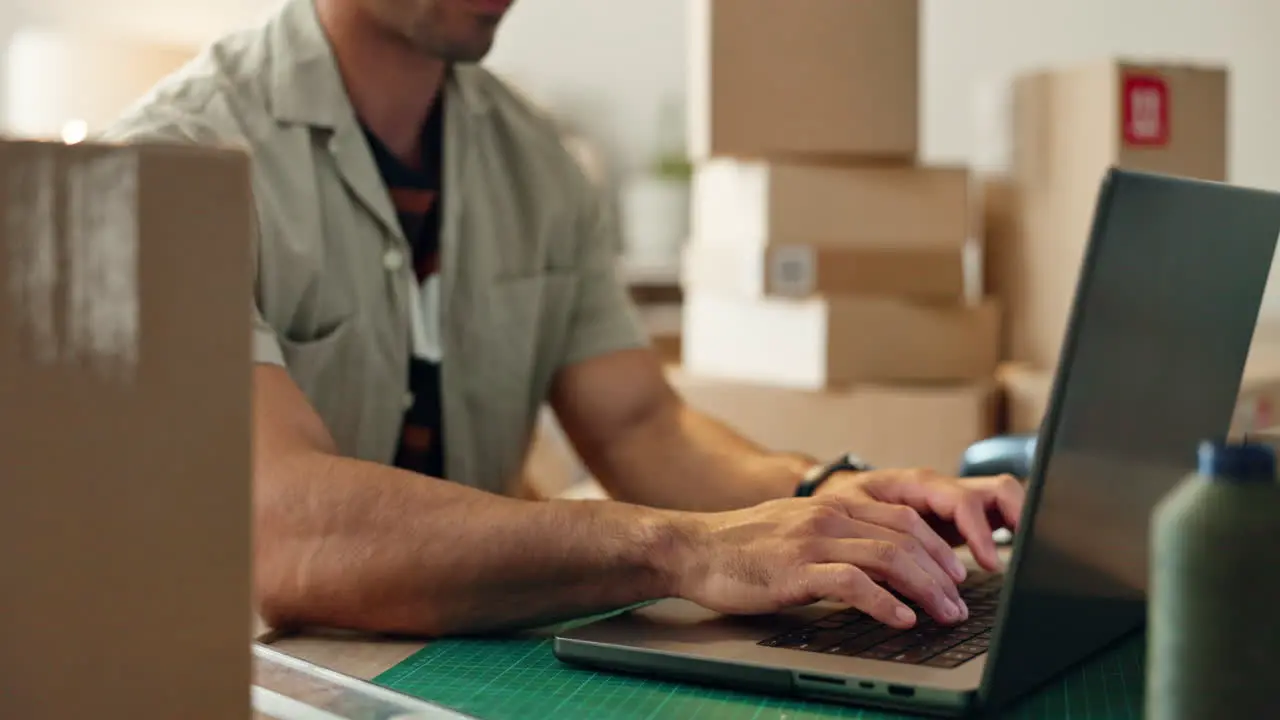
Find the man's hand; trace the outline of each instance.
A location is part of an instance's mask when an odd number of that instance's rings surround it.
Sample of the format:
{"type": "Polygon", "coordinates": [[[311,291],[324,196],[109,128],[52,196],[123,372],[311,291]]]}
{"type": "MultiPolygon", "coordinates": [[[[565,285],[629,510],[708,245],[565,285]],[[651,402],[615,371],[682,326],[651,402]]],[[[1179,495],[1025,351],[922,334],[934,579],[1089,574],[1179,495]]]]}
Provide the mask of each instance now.
{"type": "Polygon", "coordinates": [[[978,564],[985,569],[996,572],[1001,566],[992,533],[1003,526],[1016,531],[1025,496],[1023,485],[1009,475],[957,479],[944,476],[928,470],[889,470],[836,474],[820,487],[815,496],[841,498],[854,504],[875,501],[908,507],[919,513],[935,531],[953,545],[967,544],[978,564]]]}
{"type": "Polygon", "coordinates": [[[955,586],[966,574],[955,552],[912,508],[830,493],[826,497],[777,499],[743,510],[698,515],[687,536],[692,545],[677,569],[677,594],[712,610],[729,614],[763,614],[827,599],[854,607],[890,626],[906,629],[917,621],[915,613],[884,587],[892,588],[913,601],[941,623],[962,622],[968,615],[955,586]]]}

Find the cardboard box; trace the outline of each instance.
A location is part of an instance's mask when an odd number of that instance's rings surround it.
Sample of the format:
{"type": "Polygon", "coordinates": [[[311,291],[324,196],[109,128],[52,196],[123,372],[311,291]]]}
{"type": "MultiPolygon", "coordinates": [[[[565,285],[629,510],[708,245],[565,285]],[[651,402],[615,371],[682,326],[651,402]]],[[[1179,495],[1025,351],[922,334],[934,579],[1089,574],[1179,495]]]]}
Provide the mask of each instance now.
{"type": "Polygon", "coordinates": [[[1118,61],[1031,74],[1015,81],[1013,100],[1015,140],[1013,177],[1016,184],[1017,229],[1013,263],[1001,277],[1010,283],[1003,297],[1008,313],[1011,359],[1046,368],[1056,364],[1102,178],[1109,166],[1221,181],[1227,179],[1227,72],[1220,68],[1118,61]]]}
{"type": "Polygon", "coordinates": [[[718,158],[699,163],[694,169],[691,235],[696,241],[754,247],[796,242],[876,249],[963,248],[973,235],[972,201],[967,167],[894,167],[752,161],[718,158]]]}
{"type": "Polygon", "coordinates": [[[638,314],[650,338],[652,348],[664,364],[675,362],[679,362],[681,345],[682,307],[680,302],[669,303],[642,304],[637,307],[638,314]]]}
{"type": "Polygon", "coordinates": [[[992,378],[996,365],[999,313],[994,301],[973,306],[929,303],[890,298],[765,299],[753,300],[696,292],[685,295],[682,366],[689,372],[710,377],[804,389],[836,388],[871,382],[935,382],[992,378]]]}
{"type": "MultiPolygon", "coordinates": [[[[1039,429],[1050,399],[1053,377],[1053,373],[1017,364],[1007,364],[999,369],[997,376],[1004,398],[1004,429],[1010,432],[1035,432],[1039,429]]],[[[1261,428],[1274,427],[1280,420],[1280,366],[1251,363],[1246,367],[1237,398],[1235,411],[1228,432],[1234,436],[1261,428]]]]}
{"type": "Polygon", "coordinates": [[[805,298],[815,296],[885,296],[960,303],[979,292],[966,284],[965,251],[961,248],[919,249],[905,250],[850,248],[833,245],[790,243],[758,248],[747,248],[701,242],[696,240],[685,245],[682,261],[682,284],[686,289],[754,298],[777,297],[805,298]]]}
{"type": "Polygon", "coordinates": [[[977,236],[981,239],[984,250],[984,288],[990,294],[1000,294],[1012,278],[1008,277],[1008,257],[1011,250],[1016,250],[1017,221],[1017,188],[1011,176],[1004,174],[987,174],[973,178],[974,200],[976,208],[977,236]]]}
{"type": "Polygon", "coordinates": [[[177,717],[199,719],[249,718],[251,600],[251,319],[253,218],[248,158],[233,150],[0,142],[0,308],[0,455],[3,459],[5,498],[0,504],[0,545],[5,576],[0,615],[1,718],[108,718],[177,717]]]}
{"type": "Polygon", "coordinates": [[[1003,432],[1016,433],[1038,432],[1051,395],[1053,376],[1051,372],[1039,370],[1022,364],[1005,364],[998,369],[996,377],[1001,391],[1004,407],[1001,417],[1001,427],[1003,432]]]}
{"type": "Polygon", "coordinates": [[[993,382],[910,386],[866,385],[843,391],[807,392],[757,384],[731,382],[698,376],[682,370],[669,370],[668,377],[690,406],[717,418],[755,442],[771,450],[805,453],[824,460],[852,450],[880,467],[928,467],[954,474],[966,447],[994,433],[995,392],[993,382]]]}
{"type": "Polygon", "coordinates": [[[715,156],[766,157],[812,155],[911,160],[918,150],[919,100],[920,9],[918,0],[791,0],[782,12],[774,0],[690,0],[688,81],[689,151],[695,159],[715,156]]]}

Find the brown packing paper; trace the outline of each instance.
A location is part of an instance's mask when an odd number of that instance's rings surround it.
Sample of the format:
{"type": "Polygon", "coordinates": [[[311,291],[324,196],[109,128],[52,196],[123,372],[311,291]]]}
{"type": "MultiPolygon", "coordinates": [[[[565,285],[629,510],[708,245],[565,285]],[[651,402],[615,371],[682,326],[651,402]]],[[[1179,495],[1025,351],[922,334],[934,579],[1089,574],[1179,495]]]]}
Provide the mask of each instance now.
{"type": "Polygon", "coordinates": [[[6,500],[0,504],[0,537],[6,577],[0,599],[0,718],[223,718],[248,717],[250,594],[250,327],[252,210],[247,157],[237,152],[198,149],[0,142],[0,378],[0,453],[4,466],[6,500]]]}
{"type": "Polygon", "coordinates": [[[918,148],[920,9],[918,0],[791,0],[783,13],[773,0],[691,0],[689,7],[689,146],[692,157],[818,155],[907,160],[914,157],[918,148]]]}
{"type": "Polygon", "coordinates": [[[685,246],[682,265],[682,283],[687,289],[751,297],[868,296],[898,297],[963,303],[967,296],[964,249],[960,248],[920,249],[868,249],[804,243],[786,243],[760,248],[740,247],[699,242],[695,240],[685,246]]]}

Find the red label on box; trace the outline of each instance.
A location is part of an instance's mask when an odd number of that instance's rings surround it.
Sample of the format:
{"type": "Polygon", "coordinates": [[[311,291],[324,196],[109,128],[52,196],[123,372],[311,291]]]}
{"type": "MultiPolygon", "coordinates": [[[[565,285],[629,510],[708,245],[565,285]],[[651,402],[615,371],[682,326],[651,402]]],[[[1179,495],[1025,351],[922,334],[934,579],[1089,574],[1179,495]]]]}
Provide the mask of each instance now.
{"type": "Polygon", "coordinates": [[[1150,75],[1129,75],[1124,78],[1122,92],[1124,142],[1129,145],[1148,146],[1163,146],[1169,142],[1170,134],[1169,120],[1170,114],[1168,85],[1162,77],[1150,75]]]}

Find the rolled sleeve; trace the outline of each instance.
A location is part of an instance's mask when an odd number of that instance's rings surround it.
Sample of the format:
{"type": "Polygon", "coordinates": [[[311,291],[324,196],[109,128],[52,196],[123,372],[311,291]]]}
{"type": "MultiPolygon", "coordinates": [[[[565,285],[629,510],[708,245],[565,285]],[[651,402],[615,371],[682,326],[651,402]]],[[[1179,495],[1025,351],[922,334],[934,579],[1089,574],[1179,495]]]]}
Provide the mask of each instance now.
{"type": "MultiPolygon", "coordinates": [[[[243,143],[223,137],[191,115],[182,113],[171,107],[155,106],[151,115],[123,118],[104,131],[99,137],[107,141],[126,143],[149,142],[207,145],[229,147],[243,147],[243,143]]],[[[255,364],[286,366],[283,350],[275,330],[265,319],[255,300],[252,312],[252,359],[255,364]]],[[[254,207],[253,270],[256,284],[258,275],[258,246],[261,241],[259,217],[254,207]]]]}
{"type": "Polygon", "coordinates": [[[650,343],[628,290],[619,273],[618,263],[620,242],[615,219],[600,193],[593,190],[585,194],[580,225],[578,292],[568,339],[561,366],[572,365],[592,358],[620,351],[648,347],[650,343]]]}
{"type": "Polygon", "coordinates": [[[253,313],[253,340],[252,344],[253,360],[255,364],[275,365],[282,367],[286,366],[283,351],[275,331],[263,318],[260,312],[255,306],[253,313]]]}

